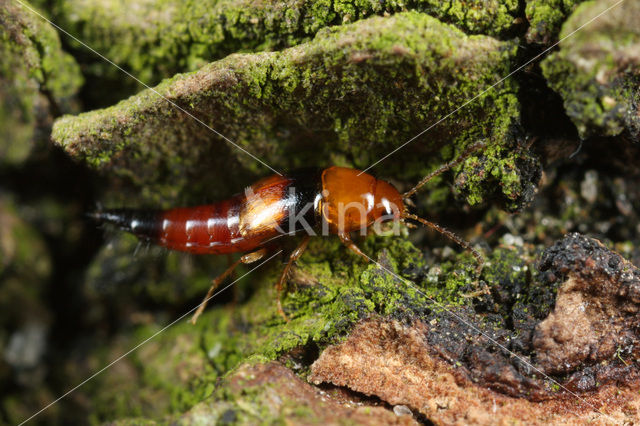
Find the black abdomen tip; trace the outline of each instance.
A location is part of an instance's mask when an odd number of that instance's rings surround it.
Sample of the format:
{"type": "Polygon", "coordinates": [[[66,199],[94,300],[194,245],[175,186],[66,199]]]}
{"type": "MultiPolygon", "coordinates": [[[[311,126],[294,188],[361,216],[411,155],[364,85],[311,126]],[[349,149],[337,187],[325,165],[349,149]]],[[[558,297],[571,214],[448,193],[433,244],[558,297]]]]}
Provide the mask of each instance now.
{"type": "Polygon", "coordinates": [[[105,223],[113,225],[123,230],[133,234],[143,239],[150,240],[156,240],[160,234],[162,218],[162,212],[155,210],[117,209],[93,211],[86,216],[100,223],[105,223]]]}

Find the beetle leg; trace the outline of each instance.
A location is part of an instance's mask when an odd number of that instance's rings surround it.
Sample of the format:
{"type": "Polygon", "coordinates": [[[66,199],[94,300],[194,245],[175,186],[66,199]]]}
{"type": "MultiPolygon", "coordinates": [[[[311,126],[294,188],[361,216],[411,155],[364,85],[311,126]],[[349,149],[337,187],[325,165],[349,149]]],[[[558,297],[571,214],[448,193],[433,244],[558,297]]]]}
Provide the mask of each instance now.
{"type": "Polygon", "coordinates": [[[355,244],[347,233],[340,233],[338,235],[343,244],[350,250],[364,259],[368,262],[372,261],[371,260],[368,256],[363,253],[355,244]]]}
{"type": "MultiPolygon", "coordinates": [[[[404,218],[417,221],[430,228],[444,235],[451,240],[455,242],[474,256],[477,264],[475,272],[478,280],[480,279],[480,276],[484,266],[484,259],[482,255],[469,244],[469,243],[452,232],[434,223],[413,214],[405,213],[404,218]]],[[[482,288],[477,292],[471,293],[468,297],[473,297],[477,294],[485,294],[490,295],[491,293],[487,284],[483,281],[478,281],[482,284],[482,288]]]]}
{"type": "Polygon", "coordinates": [[[281,301],[281,297],[283,286],[285,283],[291,267],[294,262],[301,257],[305,250],[310,240],[310,236],[306,235],[303,240],[297,248],[290,254],[289,259],[276,285],[277,297],[277,306],[278,312],[286,321],[290,321],[289,320],[284,311],[282,307],[281,301]]]}
{"type": "Polygon", "coordinates": [[[202,302],[198,307],[191,319],[191,324],[196,324],[197,320],[204,310],[209,300],[215,291],[224,280],[226,278],[241,264],[247,264],[252,263],[262,258],[266,253],[266,249],[263,248],[257,251],[246,254],[229,266],[227,270],[213,280],[212,284],[202,302]]]}

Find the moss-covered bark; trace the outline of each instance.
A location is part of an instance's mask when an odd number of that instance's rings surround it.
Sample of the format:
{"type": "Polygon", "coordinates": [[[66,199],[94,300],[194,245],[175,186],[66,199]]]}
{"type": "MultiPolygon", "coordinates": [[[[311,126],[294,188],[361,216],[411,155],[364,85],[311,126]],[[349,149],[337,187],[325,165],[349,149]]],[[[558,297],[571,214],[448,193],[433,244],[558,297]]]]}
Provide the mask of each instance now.
{"type": "Polygon", "coordinates": [[[439,124],[428,137],[416,140],[399,155],[383,164],[387,175],[416,181],[428,169],[452,157],[470,142],[487,139],[484,162],[485,179],[468,179],[464,182],[472,205],[484,201],[487,194],[495,195],[512,208],[522,205],[524,189],[535,182],[535,173],[524,181],[512,131],[518,120],[518,103],[513,93],[517,84],[509,79],[494,88],[488,87],[508,72],[516,51],[516,44],[481,36],[469,36],[427,15],[410,12],[383,18],[372,18],[319,33],[312,41],[281,52],[232,56],[209,65],[196,72],[178,76],[110,108],[57,121],[52,138],[73,156],[101,169],[128,179],[147,199],[160,200],[181,197],[200,200],[226,184],[238,190],[231,180],[269,172],[261,164],[155,94],[166,97],[274,168],[285,171],[294,167],[334,163],[364,168],[474,96],[483,94],[464,111],[439,124]],[[444,146],[441,157],[432,155],[444,146]],[[495,191],[495,183],[501,185],[502,191],[495,191]]]}
{"type": "Polygon", "coordinates": [[[636,2],[623,2],[617,5],[613,0],[598,2],[593,1],[582,4],[564,25],[560,37],[568,36],[590,21],[588,30],[580,31],[565,40],[558,51],[542,62],[542,69],[551,87],[562,96],[566,110],[583,138],[596,135],[614,136],[626,132],[636,141],[640,136],[640,116],[638,112],[638,101],[640,97],[640,28],[637,24],[637,19],[640,14],[640,5],[636,2]],[[610,7],[614,7],[602,16],[596,17],[610,7]]]}
{"type": "Polygon", "coordinates": [[[557,41],[562,26],[567,18],[583,0],[528,0],[526,3],[526,9],[525,11],[529,26],[526,36],[526,40],[530,43],[537,43],[547,45],[557,41]]]}
{"type": "Polygon", "coordinates": [[[0,166],[19,163],[28,156],[37,140],[41,141],[47,138],[52,120],[61,110],[68,110],[65,104],[77,90],[82,82],[78,66],[70,55],[62,51],[58,35],[54,29],[31,12],[15,2],[1,1],[0,7],[0,95],[0,166]]]}
{"type": "MultiPolygon", "coordinates": [[[[557,383],[571,383],[578,377],[589,377],[592,360],[573,366],[549,379],[538,374],[549,367],[529,354],[544,332],[536,326],[553,311],[556,292],[569,264],[585,276],[596,274],[610,285],[624,285],[624,262],[611,263],[620,256],[583,237],[573,236],[557,244],[542,257],[546,263],[553,262],[554,270],[540,274],[533,268],[540,253],[537,247],[520,243],[502,245],[489,254],[481,277],[474,276],[475,263],[467,253],[457,255],[436,250],[430,253],[431,262],[426,262],[421,252],[401,237],[371,237],[361,243],[362,248],[376,259],[379,265],[362,263],[335,239],[315,239],[296,267],[283,305],[291,320],[285,323],[277,312],[273,285],[282,267],[274,263],[249,277],[250,296],[239,305],[214,308],[203,315],[195,328],[185,319],[132,355],[117,372],[97,379],[81,392],[93,395],[95,420],[136,416],[155,419],[168,415],[186,421],[195,417],[217,422],[234,412],[236,421],[245,424],[258,416],[295,418],[285,407],[276,410],[263,396],[283,376],[270,372],[259,384],[247,385],[244,393],[237,394],[238,367],[244,363],[257,364],[278,360],[304,378],[308,374],[310,361],[326,348],[352,338],[352,326],[381,318],[392,319],[408,327],[420,327],[420,332],[405,330],[420,341],[406,347],[389,341],[401,357],[441,356],[475,384],[459,385],[462,399],[500,399],[501,416],[525,419],[541,415],[558,420],[597,415],[588,404],[579,404],[569,414],[552,399],[554,395],[566,395],[557,383]],[[467,297],[478,289],[478,278],[490,284],[492,296],[467,297]],[[501,391],[497,396],[474,388],[478,385],[501,391]],[[496,343],[513,350],[520,358],[496,349],[496,343]],[[532,401],[549,400],[544,408],[532,401]],[[502,406],[516,406],[519,414],[502,406]],[[523,362],[533,363],[537,371],[523,362]]],[[[617,369],[632,365],[612,354],[596,351],[612,365],[598,363],[604,385],[612,381],[627,384],[635,376],[621,376],[617,369]]],[[[404,401],[420,413],[429,414],[429,405],[411,405],[413,396],[377,380],[369,394],[382,395],[385,401],[404,401]],[[385,392],[401,392],[391,399],[385,392]]],[[[100,357],[99,365],[157,331],[159,326],[137,326],[137,331],[108,350],[111,355],[100,357]]],[[[333,377],[343,377],[351,371],[364,369],[359,380],[371,380],[366,366],[348,363],[344,370],[335,371],[333,377]]],[[[433,418],[456,416],[457,410],[466,411],[457,400],[433,418]]],[[[591,315],[593,321],[607,321],[615,313],[632,319],[624,310],[616,311],[611,304],[607,314],[591,315]]],[[[439,400],[435,395],[421,393],[419,385],[408,379],[407,391],[418,392],[418,399],[439,400]]],[[[342,385],[358,391],[363,385],[353,381],[342,385]]],[[[635,278],[625,284],[634,290],[640,285],[635,278]]],[[[322,418],[318,413],[304,412],[307,419],[322,418]]],[[[634,394],[623,386],[625,399],[634,394]]],[[[545,351],[539,348],[538,356],[545,361],[545,351]]],[[[368,344],[379,344],[371,336],[368,344]]],[[[305,404],[312,404],[312,398],[305,398],[305,404]]],[[[572,350],[585,350],[583,344],[572,350]]]]}
{"type": "MultiPolygon", "coordinates": [[[[482,274],[476,276],[474,258],[435,234],[403,228],[400,236],[372,235],[356,243],[381,265],[364,263],[332,237],[314,239],[292,271],[283,304],[289,323],[277,315],[274,284],[283,267],[279,255],[237,284],[235,297],[223,292],[193,327],[184,318],[163,332],[161,328],[199,303],[213,276],[225,269],[225,258],[194,257],[139,247],[133,237],[108,235],[102,247],[66,202],[36,203],[31,210],[48,219],[39,227],[67,233],[70,244],[83,234],[85,246],[70,250],[72,257],[83,257],[81,269],[60,274],[60,250],[51,249],[55,280],[44,298],[61,325],[47,342],[51,357],[46,375],[32,376],[37,392],[13,391],[22,373],[14,364],[0,363],[0,378],[11,382],[0,407],[0,420],[17,423],[144,340],[152,339],[46,411],[52,421],[146,423],[330,421],[327,411],[366,422],[372,404],[379,418],[404,424],[445,419],[506,419],[559,421],[604,418],[560,387],[568,386],[623,421],[637,419],[635,316],[635,303],[615,304],[620,276],[607,275],[609,261],[634,269],[604,247],[576,235],[541,253],[569,230],[595,235],[637,263],[640,202],[637,167],[627,159],[637,157],[637,80],[635,4],[566,40],[543,62],[537,62],[501,81],[530,57],[591,18],[599,2],[566,1],[409,3],[325,2],[266,3],[252,2],[128,2],[128,14],[115,2],[71,1],[40,2],[57,22],[142,79],[158,84],[106,109],[105,90],[117,97],[134,89],[125,78],[69,40],[65,42],[89,79],[82,93],[86,113],[58,119],[51,137],[76,163],[99,171],[106,191],[95,196],[108,206],[197,204],[226,197],[271,171],[159,97],[155,90],[278,170],[335,164],[365,168],[440,119],[447,118],[371,171],[391,179],[402,190],[479,139],[487,146],[424,188],[412,210],[457,230],[487,256],[482,274]],[[587,323],[598,326],[587,342],[614,342],[602,351],[577,342],[568,352],[553,339],[556,323],[571,324],[572,301],[581,296],[592,302],[587,323]],[[589,280],[574,288],[562,274],[569,269],[557,251],[572,254],[574,275],[592,270],[610,289],[605,302],[589,280]],[[559,371],[544,359],[577,353],[581,355],[559,371]],[[331,353],[361,360],[348,365],[332,362],[331,353]],[[374,350],[357,359],[353,339],[374,350]],[[558,259],[544,274],[536,271],[539,260],[558,259]],[[412,379],[435,376],[427,389],[412,379]],[[307,379],[302,395],[287,392],[307,379]],[[548,166],[537,196],[541,162],[548,166]],[[601,325],[613,317],[614,334],[601,325]],[[541,378],[527,363],[553,376],[541,378]],[[474,412],[451,408],[474,404],[474,412]],[[492,294],[478,292],[486,282],[492,294]],[[309,383],[324,383],[322,392],[309,383]]],[[[1,299],[15,318],[13,298],[21,297],[10,271],[0,256],[1,299]]],[[[74,192],[78,183],[43,178],[42,182],[74,192]]],[[[29,180],[37,167],[29,166],[10,190],[29,180]]],[[[33,328],[10,329],[13,336],[34,335],[33,328]]],[[[639,283],[634,278],[626,291],[634,297],[639,283]]],[[[67,161],[55,174],[63,176],[73,168],[67,161]]],[[[7,340],[9,333],[0,333],[0,350],[7,340]]]]}
{"type": "MultiPolygon", "coordinates": [[[[427,13],[472,34],[484,34],[506,37],[517,23],[518,2],[514,0],[504,1],[451,1],[446,8],[439,1],[421,0],[405,2],[391,1],[288,1],[278,2],[219,0],[195,1],[165,0],[157,3],[143,0],[123,3],[117,1],[97,2],[73,1],[56,1],[50,7],[52,16],[69,31],[116,63],[130,71],[144,82],[152,85],[179,72],[192,71],[234,52],[265,51],[280,49],[308,41],[325,27],[347,24],[376,15],[387,15],[410,10],[427,13]]],[[[135,87],[134,81],[123,81],[118,71],[98,58],[85,53],[83,48],[72,41],[73,48],[77,49],[90,77],[104,81],[108,90],[98,90],[101,96],[114,100],[114,93],[130,93],[135,87]]]]}
{"type": "MultiPolygon", "coordinates": [[[[338,239],[314,239],[292,275],[289,286],[291,290],[285,300],[284,308],[291,320],[286,323],[277,312],[274,285],[282,266],[275,260],[250,276],[244,284],[249,298],[241,304],[208,310],[193,327],[186,318],[155,338],[125,361],[119,372],[95,379],[82,393],[93,395],[95,420],[135,416],[158,418],[164,413],[182,413],[213,393],[215,380],[249,358],[261,362],[278,359],[299,348],[322,347],[340,340],[357,321],[375,314],[404,318],[425,314],[431,305],[430,297],[443,306],[470,306],[473,301],[460,295],[476,290],[472,275],[476,264],[467,253],[443,263],[429,273],[421,253],[403,238],[370,237],[362,247],[393,273],[411,269],[421,277],[416,288],[411,288],[374,264],[364,264],[339,245],[338,239]],[[123,380],[124,376],[136,379],[123,380]]],[[[100,350],[89,356],[96,359],[87,365],[102,364],[158,330],[158,325],[138,326],[137,331],[106,351],[100,350]]],[[[296,364],[295,357],[284,361],[289,367],[296,364]]],[[[88,373],[90,368],[75,373],[79,378],[88,373]]],[[[213,419],[213,412],[207,412],[207,418],[213,419]]]]}

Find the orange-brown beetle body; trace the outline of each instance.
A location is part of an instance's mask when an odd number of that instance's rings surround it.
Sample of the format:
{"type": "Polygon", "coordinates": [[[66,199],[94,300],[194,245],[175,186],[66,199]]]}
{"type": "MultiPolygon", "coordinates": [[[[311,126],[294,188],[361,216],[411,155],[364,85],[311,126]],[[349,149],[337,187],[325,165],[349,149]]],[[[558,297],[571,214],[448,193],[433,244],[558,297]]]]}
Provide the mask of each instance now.
{"type": "MultiPolygon", "coordinates": [[[[455,160],[441,167],[426,177],[407,193],[401,195],[391,184],[358,170],[340,167],[330,167],[322,170],[304,169],[286,176],[274,175],[263,179],[247,188],[244,193],[214,204],[160,211],[121,209],[99,211],[90,215],[99,221],[113,224],[145,240],[170,249],[199,254],[211,254],[246,253],[214,281],[207,295],[193,317],[194,323],[216,287],[241,263],[254,263],[266,254],[268,244],[279,237],[299,233],[306,233],[300,245],[292,252],[277,284],[279,296],[292,263],[302,255],[311,236],[319,233],[337,235],[348,248],[366,260],[370,260],[350,239],[352,231],[365,230],[378,221],[395,220],[414,220],[442,233],[473,253],[481,269],[483,259],[468,243],[442,227],[407,212],[405,201],[430,179],[460,163],[470,154],[485,145],[479,143],[473,145],[455,160]]],[[[286,318],[278,296],[278,308],[281,315],[286,318]]]]}
{"type": "Polygon", "coordinates": [[[355,230],[366,228],[386,215],[399,219],[405,211],[401,194],[390,184],[354,169],[338,167],[331,167],[320,171],[306,170],[294,173],[287,177],[275,175],[263,179],[246,189],[244,193],[214,204],[160,211],[149,211],[125,209],[106,210],[93,214],[98,220],[114,224],[140,238],[170,249],[199,254],[220,254],[251,251],[280,236],[303,232],[306,228],[291,228],[290,221],[296,217],[308,224],[311,229],[319,231],[324,220],[330,234],[346,235],[355,230]]]}

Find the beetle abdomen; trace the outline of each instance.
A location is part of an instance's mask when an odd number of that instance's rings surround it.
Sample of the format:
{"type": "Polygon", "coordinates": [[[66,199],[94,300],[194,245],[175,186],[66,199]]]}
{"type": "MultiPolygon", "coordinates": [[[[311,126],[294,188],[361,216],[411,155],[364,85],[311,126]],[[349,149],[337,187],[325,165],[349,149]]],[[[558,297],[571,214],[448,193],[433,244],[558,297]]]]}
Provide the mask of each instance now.
{"type": "MultiPolygon", "coordinates": [[[[312,199],[317,180],[311,185],[310,179],[291,178],[274,175],[261,180],[246,189],[244,193],[213,204],[151,211],[147,210],[119,209],[100,211],[90,215],[97,220],[112,224],[145,240],[173,250],[184,251],[197,254],[219,254],[249,251],[258,247],[269,240],[288,233],[288,222],[290,213],[294,212],[308,198],[312,199]]],[[[311,220],[313,226],[315,221],[311,220]]]]}

